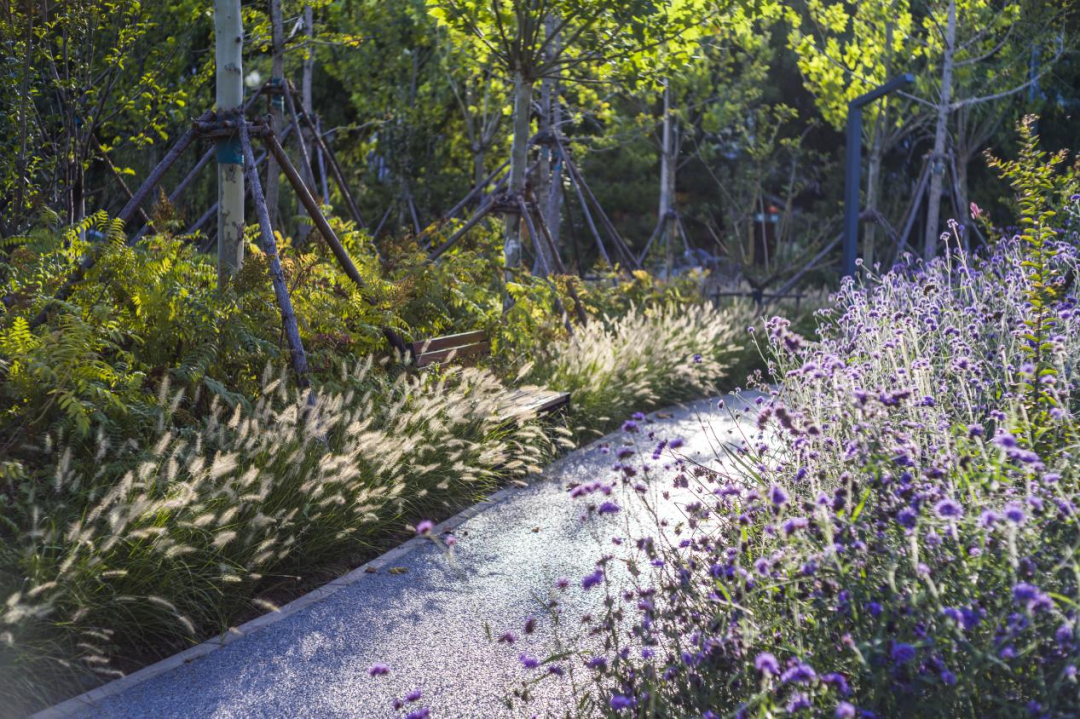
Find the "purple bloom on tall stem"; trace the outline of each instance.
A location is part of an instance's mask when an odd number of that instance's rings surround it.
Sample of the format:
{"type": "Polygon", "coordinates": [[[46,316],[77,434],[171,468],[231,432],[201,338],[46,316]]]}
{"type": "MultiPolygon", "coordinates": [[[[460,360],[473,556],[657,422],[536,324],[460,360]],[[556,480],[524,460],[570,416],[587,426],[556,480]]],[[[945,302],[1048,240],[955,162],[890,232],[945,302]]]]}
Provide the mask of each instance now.
{"type": "Polygon", "coordinates": [[[533,669],[539,666],[540,662],[538,660],[523,653],[519,656],[519,660],[526,669],[533,669]]]}
{"type": "Polygon", "coordinates": [[[848,696],[851,690],[845,676],[839,673],[830,673],[822,676],[821,678],[824,683],[835,687],[842,696],[848,696]]]}
{"type": "Polygon", "coordinates": [[[793,517],[783,522],[782,527],[783,530],[786,535],[790,535],[800,529],[804,529],[809,526],[809,521],[803,517],[793,517]]]}
{"type": "Polygon", "coordinates": [[[422,708],[408,714],[405,719],[428,719],[430,716],[430,709],[426,708],[422,708]]]}
{"type": "Polygon", "coordinates": [[[422,694],[421,689],[415,689],[404,696],[405,701],[409,702],[413,702],[417,701],[421,698],[422,694]]]}
{"type": "Polygon", "coordinates": [[[890,653],[890,657],[893,662],[897,664],[903,664],[912,661],[916,655],[916,650],[912,645],[904,643],[897,643],[890,653]]]}
{"type": "Polygon", "coordinates": [[[961,517],[963,513],[962,507],[952,499],[946,498],[935,504],[935,511],[939,517],[946,519],[953,519],[961,517]]]}
{"type": "Polygon", "coordinates": [[[857,710],[853,705],[845,701],[841,701],[837,705],[835,712],[836,719],[853,719],[856,715],[857,710]]]}
{"type": "Polygon", "coordinates": [[[633,707],[636,703],[632,697],[618,694],[614,694],[610,701],[611,708],[615,710],[629,709],[633,707]]]}
{"type": "Polygon", "coordinates": [[[789,501],[789,496],[782,488],[774,484],[770,489],[768,495],[771,502],[776,506],[781,506],[785,504],[789,501]]]}
{"type": "Polygon", "coordinates": [[[1015,524],[1022,524],[1025,519],[1025,515],[1021,505],[1014,503],[1010,503],[1005,506],[1004,513],[1005,517],[1011,522],[1015,524]]]}
{"type": "Polygon", "coordinates": [[[755,667],[760,673],[767,674],[778,675],[780,671],[779,663],[774,655],[768,652],[761,652],[755,659],[755,667]]]}
{"type": "Polygon", "coordinates": [[[609,501],[605,501],[599,506],[597,510],[599,514],[612,514],[616,513],[620,511],[620,507],[613,502],[609,501]]]}
{"type": "Polygon", "coordinates": [[[381,663],[377,663],[370,666],[367,671],[370,676],[379,676],[389,674],[390,668],[386,665],[381,663]]]}
{"type": "Polygon", "coordinates": [[[424,535],[429,534],[433,530],[434,526],[433,522],[429,520],[423,520],[416,525],[416,534],[420,535],[424,535]]]}
{"type": "Polygon", "coordinates": [[[812,682],[817,678],[816,672],[809,664],[799,661],[783,672],[780,679],[784,683],[800,683],[804,684],[812,682]]]}
{"type": "Polygon", "coordinates": [[[601,569],[597,569],[595,572],[583,578],[582,583],[583,589],[587,590],[601,583],[604,578],[604,574],[601,569]]]}
{"type": "Polygon", "coordinates": [[[793,714],[802,710],[811,708],[811,703],[808,697],[804,694],[800,693],[795,693],[790,699],[786,707],[788,713],[793,714]]]}
{"type": "Polygon", "coordinates": [[[632,420],[628,420],[623,423],[622,428],[623,432],[634,433],[638,432],[639,426],[637,422],[632,420]]]}

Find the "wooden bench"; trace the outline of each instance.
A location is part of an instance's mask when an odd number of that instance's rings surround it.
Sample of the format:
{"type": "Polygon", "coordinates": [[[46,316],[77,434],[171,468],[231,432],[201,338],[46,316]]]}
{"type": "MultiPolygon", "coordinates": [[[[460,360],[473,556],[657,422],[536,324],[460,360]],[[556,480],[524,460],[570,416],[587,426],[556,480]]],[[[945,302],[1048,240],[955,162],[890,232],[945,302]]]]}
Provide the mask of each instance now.
{"type": "MultiPolygon", "coordinates": [[[[489,356],[491,351],[490,343],[484,331],[474,331],[414,342],[409,345],[412,365],[421,368],[449,361],[489,356]]],[[[532,411],[539,415],[550,413],[570,404],[570,394],[541,388],[528,388],[509,391],[507,398],[507,409],[532,411]]]]}

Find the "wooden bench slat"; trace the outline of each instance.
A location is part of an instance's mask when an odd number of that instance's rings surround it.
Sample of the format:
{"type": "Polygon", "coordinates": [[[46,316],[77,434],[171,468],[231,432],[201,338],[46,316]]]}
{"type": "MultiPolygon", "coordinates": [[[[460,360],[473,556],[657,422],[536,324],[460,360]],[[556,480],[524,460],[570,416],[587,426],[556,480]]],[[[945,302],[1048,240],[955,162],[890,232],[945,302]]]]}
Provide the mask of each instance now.
{"type": "Polygon", "coordinates": [[[475,344],[486,343],[487,339],[486,334],[483,330],[475,331],[432,338],[411,343],[410,347],[414,356],[418,356],[449,348],[466,346],[475,344]]]}
{"type": "MultiPolygon", "coordinates": [[[[481,355],[490,354],[491,348],[484,331],[473,331],[410,343],[414,365],[419,368],[447,361],[452,357],[458,359],[481,355]]],[[[514,410],[528,410],[540,415],[570,404],[570,394],[537,387],[508,391],[503,398],[502,405],[507,410],[501,419],[508,419],[514,414],[514,410]]]]}
{"type": "Polygon", "coordinates": [[[490,353],[490,345],[487,341],[463,346],[455,346],[435,351],[430,351],[415,355],[415,363],[417,367],[424,367],[435,363],[444,362],[452,355],[457,359],[478,355],[490,353]]]}

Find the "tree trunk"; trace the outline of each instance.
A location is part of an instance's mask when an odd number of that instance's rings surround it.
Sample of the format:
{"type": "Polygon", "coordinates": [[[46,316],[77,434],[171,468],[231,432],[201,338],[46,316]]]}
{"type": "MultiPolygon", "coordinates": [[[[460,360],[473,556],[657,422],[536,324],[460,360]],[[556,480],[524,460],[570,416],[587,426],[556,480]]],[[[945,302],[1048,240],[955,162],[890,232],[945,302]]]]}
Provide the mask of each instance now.
{"type": "MultiPolygon", "coordinates": [[[[562,174],[564,169],[561,157],[556,157],[551,173],[547,199],[542,209],[547,227],[555,247],[558,248],[560,242],[561,214],[563,196],[562,187],[562,174]]],[[[552,132],[557,133],[562,121],[561,106],[559,96],[559,88],[557,80],[554,85],[551,109],[551,119],[550,124],[552,132]]]]}
{"type": "MultiPolygon", "coordinates": [[[[217,153],[218,171],[218,265],[219,287],[223,287],[240,268],[243,262],[244,246],[243,238],[245,190],[243,152],[238,136],[218,141],[217,153]]],[[[215,13],[216,104],[219,117],[242,113],[243,97],[242,53],[243,31],[239,0],[215,0],[215,13]]]]}
{"type": "MultiPolygon", "coordinates": [[[[514,116],[509,191],[513,197],[524,196],[527,174],[529,135],[533,82],[518,71],[515,75],[515,91],[514,116]]],[[[521,216],[517,209],[506,210],[504,216],[505,228],[504,255],[508,281],[513,275],[512,271],[520,267],[522,254],[520,238],[521,216]]]]}
{"type": "MultiPolygon", "coordinates": [[[[284,82],[284,42],[281,0],[269,0],[272,35],[272,58],[271,83],[278,85],[279,92],[284,82]]],[[[276,160],[272,156],[267,159],[267,170],[265,194],[265,200],[272,227],[278,225],[280,174],[276,160]]],[[[284,122],[284,95],[277,94],[270,97],[270,111],[271,123],[275,136],[280,137],[284,122]]]]}
{"type": "MultiPolygon", "coordinates": [[[[312,88],[313,81],[314,49],[313,11],[310,5],[305,5],[303,11],[303,23],[306,42],[304,59],[302,65],[301,111],[310,118],[313,113],[312,88]]],[[[312,227],[306,209],[301,205],[298,209],[298,237],[305,238],[310,232],[312,227]]],[[[311,150],[314,140],[307,124],[303,123],[300,129],[300,137],[296,140],[302,143],[307,151],[307,156],[311,158],[311,150]]],[[[310,177],[307,167],[301,167],[300,171],[307,187],[314,187],[314,178],[310,177]]]]}
{"type": "Polygon", "coordinates": [[[664,82],[661,163],[661,180],[659,210],[659,215],[662,226],[661,232],[665,243],[665,273],[670,278],[673,269],[674,257],[674,243],[676,238],[677,226],[675,211],[675,197],[678,154],[677,149],[677,134],[676,121],[672,113],[670,81],[668,78],[664,82]]]}
{"type": "MultiPolygon", "coordinates": [[[[546,223],[548,208],[552,197],[557,196],[554,173],[559,164],[553,159],[552,144],[541,145],[535,197],[536,202],[535,211],[544,214],[546,223]]],[[[557,80],[552,77],[544,77],[541,86],[541,109],[539,121],[541,133],[553,133],[556,128],[554,124],[553,107],[557,102],[557,80]]],[[[547,276],[547,270],[554,270],[557,266],[550,248],[544,238],[533,238],[537,254],[532,273],[542,276],[547,276]]],[[[558,24],[557,18],[550,14],[545,17],[545,30],[549,36],[556,31],[558,24]]],[[[558,53],[557,40],[553,40],[548,52],[548,57],[558,53]]]]}
{"type": "Polygon", "coordinates": [[[945,158],[952,90],[952,81],[956,34],[956,0],[949,0],[947,23],[945,31],[941,87],[931,162],[931,175],[927,211],[927,222],[924,243],[924,260],[929,261],[936,255],[939,232],[941,199],[945,167],[945,158]]]}

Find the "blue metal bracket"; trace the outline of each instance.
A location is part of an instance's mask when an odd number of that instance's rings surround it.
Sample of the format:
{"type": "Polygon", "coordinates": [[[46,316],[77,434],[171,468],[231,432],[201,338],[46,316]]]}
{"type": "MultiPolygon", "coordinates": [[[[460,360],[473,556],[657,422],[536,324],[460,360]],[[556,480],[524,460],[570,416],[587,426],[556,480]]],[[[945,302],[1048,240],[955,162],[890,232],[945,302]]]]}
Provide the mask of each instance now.
{"type": "Polygon", "coordinates": [[[843,275],[854,276],[856,268],[859,216],[860,160],[862,141],[862,107],[904,86],[914,82],[914,74],[903,74],[850,101],[848,107],[846,134],[844,213],[843,228],[843,275]]]}
{"type": "Polygon", "coordinates": [[[229,137],[223,138],[216,140],[215,154],[217,164],[235,164],[244,165],[244,160],[241,140],[237,134],[229,137]]]}

